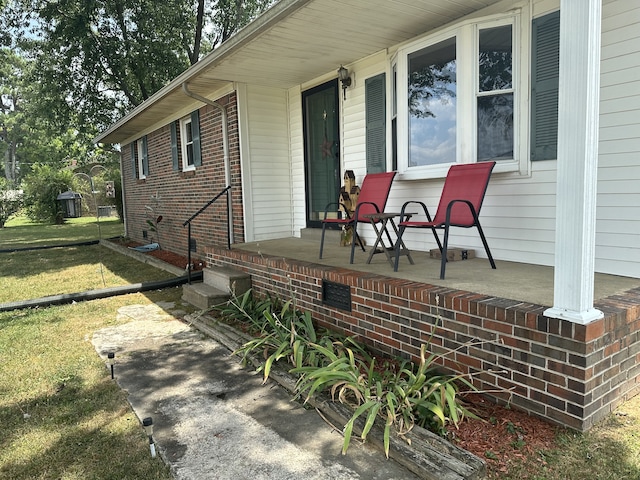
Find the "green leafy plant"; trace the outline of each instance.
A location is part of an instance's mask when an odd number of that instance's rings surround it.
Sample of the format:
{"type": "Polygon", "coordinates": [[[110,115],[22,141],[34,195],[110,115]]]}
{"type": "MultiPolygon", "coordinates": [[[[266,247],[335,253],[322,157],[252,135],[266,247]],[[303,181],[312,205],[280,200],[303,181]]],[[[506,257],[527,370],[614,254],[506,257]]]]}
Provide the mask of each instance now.
{"type": "Polygon", "coordinates": [[[307,401],[316,391],[329,390],[333,399],[349,405],[355,412],[344,427],[343,455],[347,451],[356,421],[362,416],[366,417],[360,438],[364,441],[378,416],[384,421],[383,440],[385,455],[389,455],[390,433],[393,425],[401,438],[411,431],[417,423],[443,434],[447,424],[452,423],[457,426],[465,417],[476,417],[457,400],[458,382],[466,384],[472,390],[474,386],[460,376],[449,376],[436,374],[432,371],[434,356],[426,357],[426,345],[421,346],[421,359],[418,366],[405,360],[396,368],[385,362],[382,369],[376,369],[376,358],[358,355],[349,347],[335,341],[334,346],[339,345],[338,350],[316,345],[312,346],[329,361],[323,366],[294,367],[291,372],[301,375],[297,385],[298,392],[307,392],[307,401]]]}
{"type": "Polygon", "coordinates": [[[244,363],[255,352],[262,352],[264,363],[257,369],[264,372],[264,382],[268,379],[273,363],[285,358],[293,366],[301,366],[307,364],[315,364],[315,353],[307,348],[309,342],[317,342],[317,334],[311,318],[310,312],[301,312],[296,310],[292,302],[288,301],[283,304],[279,301],[270,298],[263,302],[253,303],[250,299],[248,291],[239,301],[231,305],[236,310],[233,314],[229,308],[222,310],[232,317],[238,320],[243,317],[250,322],[250,327],[256,335],[254,339],[246,343],[234,353],[242,353],[244,363]],[[248,312],[246,307],[250,307],[254,314],[248,312]]]}
{"type": "Polygon", "coordinates": [[[419,424],[441,434],[446,433],[446,427],[450,424],[457,426],[466,417],[475,417],[458,398],[459,388],[462,384],[472,391],[476,388],[462,375],[446,375],[439,372],[438,360],[448,353],[427,355],[428,343],[421,346],[419,364],[407,360],[378,362],[367,351],[365,347],[352,338],[325,331],[320,334],[315,329],[310,313],[298,311],[292,301],[282,302],[272,298],[256,301],[248,292],[220,310],[224,317],[248,322],[255,336],[234,353],[242,353],[245,364],[251,355],[261,353],[264,361],[257,369],[263,372],[265,383],[275,362],[285,360],[292,368],[289,372],[299,376],[296,386],[297,395],[306,395],[305,403],[317,392],[328,391],[333,400],[350,406],[354,412],[344,427],[343,455],[347,451],[358,420],[364,418],[360,436],[364,441],[378,418],[384,423],[383,438],[385,454],[389,454],[390,438],[392,426],[401,438],[419,424]]]}
{"type": "Polygon", "coordinates": [[[7,220],[13,215],[18,212],[21,206],[23,194],[21,190],[13,189],[10,183],[4,178],[0,176],[0,228],[3,228],[7,220]]]}
{"type": "Polygon", "coordinates": [[[497,460],[498,458],[498,456],[494,453],[491,451],[487,450],[485,453],[485,457],[492,460],[497,460]]]}

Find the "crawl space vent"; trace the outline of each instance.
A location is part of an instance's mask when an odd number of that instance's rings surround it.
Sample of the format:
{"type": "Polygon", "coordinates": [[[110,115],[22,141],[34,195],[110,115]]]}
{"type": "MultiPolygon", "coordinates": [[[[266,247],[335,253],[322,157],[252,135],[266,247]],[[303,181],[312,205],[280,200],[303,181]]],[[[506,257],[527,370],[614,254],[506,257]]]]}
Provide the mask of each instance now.
{"type": "Polygon", "coordinates": [[[350,287],[347,285],[329,281],[323,279],[322,286],[322,300],[323,304],[351,312],[351,302],[350,287]]]}

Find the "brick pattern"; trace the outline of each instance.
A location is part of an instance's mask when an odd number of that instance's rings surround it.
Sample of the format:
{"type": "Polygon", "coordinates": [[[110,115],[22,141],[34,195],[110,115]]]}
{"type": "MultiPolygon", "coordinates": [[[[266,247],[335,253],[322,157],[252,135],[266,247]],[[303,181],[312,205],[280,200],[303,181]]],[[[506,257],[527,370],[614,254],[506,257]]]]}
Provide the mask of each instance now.
{"type": "Polygon", "coordinates": [[[425,284],[240,250],[211,247],[206,254],[208,264],[231,266],[252,274],[253,289],[259,296],[269,293],[295,300],[300,309],[311,311],[318,324],[356,336],[379,353],[418,360],[422,343],[430,344],[429,353],[439,356],[438,363],[445,369],[471,376],[475,385],[499,402],[509,402],[516,407],[570,428],[584,431],[626,399],[638,392],[640,376],[640,289],[632,290],[623,295],[608,298],[596,307],[605,312],[605,318],[586,325],[544,317],[542,306],[425,284]],[[322,279],[349,285],[352,298],[352,312],[322,305],[322,279]]]}
{"type": "MultiPolygon", "coordinates": [[[[126,213],[129,239],[141,242],[158,241],[163,248],[186,256],[188,250],[187,229],[182,224],[225,187],[225,170],[222,143],[221,115],[214,107],[207,105],[199,109],[202,159],[202,165],[191,172],[174,171],[171,152],[170,126],[167,125],[147,135],[149,163],[149,175],[143,180],[135,179],[132,162],[130,145],[123,145],[121,161],[126,199],[126,213]],[[164,217],[158,226],[158,233],[151,232],[145,220],[153,218],[146,206],[154,207],[157,214],[164,217]],[[158,196],[160,200],[156,206],[151,196],[158,196]],[[148,238],[143,238],[143,231],[147,231],[148,238]]],[[[227,108],[229,128],[231,179],[231,198],[233,213],[233,231],[236,242],[244,242],[244,220],[243,215],[237,108],[235,93],[216,101],[227,108]]],[[[224,195],[192,223],[192,236],[196,241],[197,251],[191,254],[195,258],[203,258],[204,245],[227,245],[227,209],[224,195]]]]}

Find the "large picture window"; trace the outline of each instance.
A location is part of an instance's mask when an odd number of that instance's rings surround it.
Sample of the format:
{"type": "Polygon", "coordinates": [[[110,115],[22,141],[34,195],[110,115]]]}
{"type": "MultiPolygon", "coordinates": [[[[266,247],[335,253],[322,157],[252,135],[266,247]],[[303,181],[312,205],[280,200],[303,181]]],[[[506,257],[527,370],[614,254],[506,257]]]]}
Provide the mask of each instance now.
{"type": "Polygon", "coordinates": [[[409,166],[419,166],[443,163],[452,163],[456,161],[456,69],[456,38],[452,37],[408,55],[408,107],[409,129],[409,166]]]}
{"type": "Polygon", "coordinates": [[[397,137],[391,139],[397,142],[398,171],[408,178],[428,178],[443,176],[451,163],[467,163],[495,160],[499,162],[499,169],[515,171],[523,169],[520,163],[526,159],[526,137],[524,141],[524,156],[518,142],[520,130],[526,126],[521,120],[520,97],[526,90],[519,87],[519,31],[520,13],[470,21],[400,48],[392,66],[399,80],[392,85],[397,106],[397,137]]]}

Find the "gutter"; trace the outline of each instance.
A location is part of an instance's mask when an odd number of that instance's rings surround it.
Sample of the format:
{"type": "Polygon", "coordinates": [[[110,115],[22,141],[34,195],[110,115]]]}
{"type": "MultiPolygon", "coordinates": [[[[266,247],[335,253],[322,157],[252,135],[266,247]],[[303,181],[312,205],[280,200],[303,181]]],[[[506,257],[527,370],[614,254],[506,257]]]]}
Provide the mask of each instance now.
{"type": "MultiPolygon", "coordinates": [[[[222,125],[222,131],[223,151],[225,174],[225,187],[231,187],[231,171],[229,155],[228,117],[226,108],[220,105],[216,102],[189,90],[187,82],[186,81],[182,83],[182,91],[188,96],[208,105],[212,106],[219,111],[222,117],[221,121],[222,125]]],[[[232,208],[232,201],[228,202],[228,211],[227,213],[229,225],[229,240],[232,245],[234,243],[233,232],[231,225],[233,221],[232,208]]]]}

